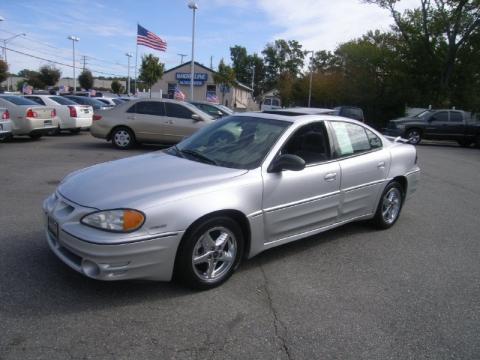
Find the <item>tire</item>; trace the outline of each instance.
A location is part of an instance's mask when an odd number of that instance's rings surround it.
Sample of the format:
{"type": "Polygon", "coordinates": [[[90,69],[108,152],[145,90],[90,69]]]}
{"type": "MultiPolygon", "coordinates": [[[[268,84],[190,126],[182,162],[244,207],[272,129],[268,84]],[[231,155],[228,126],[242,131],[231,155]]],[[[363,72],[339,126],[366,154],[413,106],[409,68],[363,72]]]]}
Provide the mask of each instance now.
{"type": "Polygon", "coordinates": [[[135,146],[136,143],[134,133],[129,129],[125,127],[118,127],[113,130],[111,134],[111,140],[113,145],[117,148],[123,150],[129,149],[135,146]]]}
{"type": "Polygon", "coordinates": [[[411,128],[413,129],[409,129],[406,133],[406,137],[409,141],[410,144],[415,145],[419,144],[421,140],[421,132],[420,130],[416,128],[411,128]]]}
{"type": "Polygon", "coordinates": [[[69,130],[71,134],[74,134],[75,135],[80,133],[81,129],[82,128],[74,128],[76,129],[71,129],[69,130]]]}
{"type": "Polygon", "coordinates": [[[473,142],[471,140],[467,140],[463,139],[464,140],[458,140],[457,142],[460,146],[465,147],[470,147],[470,146],[473,142]]]}
{"type": "Polygon", "coordinates": [[[234,141],[235,139],[233,135],[230,132],[226,131],[220,131],[218,132],[213,134],[210,138],[208,142],[209,145],[218,146],[226,145],[227,144],[234,141]]]}
{"type": "Polygon", "coordinates": [[[42,136],[42,134],[30,134],[29,137],[33,140],[37,140],[41,138],[42,136]]]}
{"type": "Polygon", "coordinates": [[[374,217],[373,222],[376,227],[380,229],[385,229],[389,228],[395,224],[399,217],[403,204],[404,196],[402,186],[398,182],[394,181],[388,184],[384,190],[381,197],[374,217]]]}
{"type": "Polygon", "coordinates": [[[61,132],[60,127],[58,127],[54,129],[49,132],[48,135],[55,136],[60,134],[61,132]]]}
{"type": "Polygon", "coordinates": [[[204,290],[210,289],[220,285],[228,280],[240,263],[243,254],[244,244],[243,234],[241,229],[237,222],[228,217],[221,216],[207,219],[196,225],[186,233],[178,250],[176,259],[174,277],[180,282],[193,289],[204,290]]]}

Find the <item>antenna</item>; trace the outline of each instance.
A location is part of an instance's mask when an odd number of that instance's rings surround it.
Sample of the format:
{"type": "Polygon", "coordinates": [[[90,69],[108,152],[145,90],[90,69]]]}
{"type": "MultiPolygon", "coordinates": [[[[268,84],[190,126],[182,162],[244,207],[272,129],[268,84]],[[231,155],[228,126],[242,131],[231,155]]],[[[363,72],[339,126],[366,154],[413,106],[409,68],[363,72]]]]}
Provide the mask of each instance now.
{"type": "Polygon", "coordinates": [[[180,64],[183,64],[183,58],[187,56],[187,54],[182,54],[178,53],[177,55],[181,57],[180,62],[180,64]]]}

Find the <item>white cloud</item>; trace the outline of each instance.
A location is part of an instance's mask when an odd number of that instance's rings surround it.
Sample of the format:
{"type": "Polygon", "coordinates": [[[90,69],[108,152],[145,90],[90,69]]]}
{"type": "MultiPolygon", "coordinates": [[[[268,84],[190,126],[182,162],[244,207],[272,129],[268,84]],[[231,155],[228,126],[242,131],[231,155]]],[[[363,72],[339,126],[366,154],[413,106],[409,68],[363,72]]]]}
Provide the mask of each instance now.
{"type": "MultiPolygon", "coordinates": [[[[369,30],[381,29],[388,30],[392,22],[389,12],[375,5],[363,3],[357,0],[339,0],[335,1],[327,0],[257,0],[256,5],[264,11],[271,23],[282,30],[276,34],[272,40],[280,38],[298,40],[306,49],[319,50],[323,49],[334,50],[339,44],[361,36],[369,30]]],[[[401,8],[417,6],[419,0],[405,0],[400,3],[401,8]]]]}

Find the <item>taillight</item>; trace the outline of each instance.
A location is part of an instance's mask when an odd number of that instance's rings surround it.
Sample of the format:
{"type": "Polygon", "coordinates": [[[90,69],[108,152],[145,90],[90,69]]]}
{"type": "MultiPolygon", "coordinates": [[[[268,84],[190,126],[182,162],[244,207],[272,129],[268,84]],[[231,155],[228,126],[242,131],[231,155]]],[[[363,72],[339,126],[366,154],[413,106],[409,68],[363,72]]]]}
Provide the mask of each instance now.
{"type": "Polygon", "coordinates": [[[6,111],[2,114],[2,120],[8,120],[10,117],[8,110],[4,110],[6,111]]]}
{"type": "Polygon", "coordinates": [[[38,113],[32,110],[33,109],[28,109],[26,113],[26,117],[33,118],[34,118],[38,117],[38,113]]]}
{"type": "Polygon", "coordinates": [[[70,114],[70,117],[77,117],[77,112],[75,106],[68,106],[70,114]]]}
{"type": "Polygon", "coordinates": [[[97,121],[102,119],[102,116],[100,115],[94,114],[93,117],[92,121],[93,119],[93,121],[97,121]]]}
{"type": "Polygon", "coordinates": [[[56,111],[54,108],[51,112],[51,116],[52,118],[56,117],[56,111]]]}

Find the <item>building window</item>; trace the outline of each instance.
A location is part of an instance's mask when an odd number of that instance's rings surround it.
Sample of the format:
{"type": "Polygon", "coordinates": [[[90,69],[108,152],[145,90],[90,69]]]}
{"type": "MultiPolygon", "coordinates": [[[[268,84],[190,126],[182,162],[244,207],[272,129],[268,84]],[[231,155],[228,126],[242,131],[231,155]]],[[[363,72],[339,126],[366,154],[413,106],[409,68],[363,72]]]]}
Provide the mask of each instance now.
{"type": "Polygon", "coordinates": [[[168,89],[167,94],[168,92],[168,98],[173,99],[174,97],[175,87],[176,89],[177,84],[175,83],[168,83],[168,89]]]}

